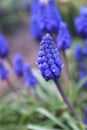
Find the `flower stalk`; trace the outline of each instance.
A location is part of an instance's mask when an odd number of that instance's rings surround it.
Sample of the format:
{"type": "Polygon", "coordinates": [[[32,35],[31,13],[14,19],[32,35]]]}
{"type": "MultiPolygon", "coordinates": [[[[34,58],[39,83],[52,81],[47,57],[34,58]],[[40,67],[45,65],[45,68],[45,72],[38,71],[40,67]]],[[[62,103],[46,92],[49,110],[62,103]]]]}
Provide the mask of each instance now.
{"type": "Polygon", "coordinates": [[[73,106],[70,102],[66,95],[65,94],[60,83],[58,82],[60,81],[55,81],[54,79],[55,85],[56,83],[57,88],[61,95],[64,101],[67,105],[68,107],[72,112],[74,116],[78,122],[78,124],[81,129],[81,130],[85,130],[85,128],[78,114],[75,110],[73,106]]]}
{"type": "Polygon", "coordinates": [[[59,82],[58,82],[54,80],[55,84],[56,84],[57,88],[59,91],[64,101],[67,105],[70,110],[71,110],[77,121],[81,120],[80,119],[80,118],[72,105],[65,94],[62,88],[62,87],[59,82]]]}

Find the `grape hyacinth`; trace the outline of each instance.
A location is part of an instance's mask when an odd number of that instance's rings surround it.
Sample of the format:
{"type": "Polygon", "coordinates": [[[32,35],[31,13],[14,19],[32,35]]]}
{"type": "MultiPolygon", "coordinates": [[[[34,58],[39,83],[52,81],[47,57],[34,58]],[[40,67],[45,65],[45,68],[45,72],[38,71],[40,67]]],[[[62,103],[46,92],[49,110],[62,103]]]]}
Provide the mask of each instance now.
{"type": "Polygon", "coordinates": [[[39,40],[37,41],[41,40],[42,36],[42,31],[41,31],[39,26],[38,23],[38,10],[39,6],[38,8],[39,2],[39,0],[34,0],[31,5],[31,10],[30,14],[31,12],[30,19],[30,32],[33,37],[37,40],[39,40]]]}
{"type": "Polygon", "coordinates": [[[80,12],[78,17],[76,18],[75,18],[74,22],[76,31],[79,36],[83,38],[87,38],[87,6],[84,6],[80,8],[80,12]]]}
{"type": "Polygon", "coordinates": [[[77,44],[75,47],[74,57],[76,61],[82,61],[84,58],[82,47],[80,44],[77,44]]]}
{"type": "Polygon", "coordinates": [[[46,34],[48,35],[44,36],[40,44],[40,50],[38,55],[37,64],[39,65],[39,69],[44,79],[47,81],[52,79],[57,80],[60,78],[61,72],[62,69],[64,65],[60,58],[60,56],[58,52],[58,49],[56,47],[52,37],[51,38],[50,34],[46,34]]]}
{"type": "Polygon", "coordinates": [[[48,2],[47,3],[39,1],[41,2],[39,2],[38,17],[38,24],[40,28],[42,31],[42,32],[47,33],[57,33],[58,31],[61,19],[61,16],[59,10],[58,10],[54,0],[48,0],[48,2]]]}
{"type": "Polygon", "coordinates": [[[72,112],[77,120],[79,121],[80,119],[77,113],[72,105],[68,99],[62,88],[61,83],[60,85],[59,79],[61,75],[61,71],[64,65],[60,58],[60,55],[57,48],[56,49],[55,43],[53,39],[50,35],[51,34],[46,34],[48,35],[44,36],[40,44],[40,49],[38,55],[37,63],[39,67],[39,69],[43,77],[46,81],[53,80],[57,87],[57,88],[66,104],[67,104],[68,107],[72,112]]]}
{"type": "MultiPolygon", "coordinates": [[[[81,81],[85,78],[87,77],[87,47],[85,43],[85,47],[83,47],[79,44],[78,43],[75,47],[75,50],[74,57],[77,62],[78,72],[78,77],[79,81],[81,81]]],[[[85,87],[86,89],[87,85],[87,80],[83,85],[83,87],[85,87]]]]}
{"type": "Polygon", "coordinates": [[[5,59],[3,58],[7,58],[9,53],[9,49],[8,44],[3,34],[0,34],[0,58],[5,59]]]}
{"type": "Polygon", "coordinates": [[[57,44],[59,49],[64,51],[65,50],[69,48],[70,48],[71,44],[71,36],[69,31],[68,28],[67,24],[65,22],[61,22],[60,25],[57,39],[57,44]]]}
{"type": "Polygon", "coordinates": [[[1,60],[0,61],[0,79],[3,80],[7,80],[8,78],[8,69],[5,68],[1,60]]]}
{"type": "Polygon", "coordinates": [[[85,125],[87,125],[87,108],[85,108],[84,111],[82,120],[85,125]]]}
{"type": "Polygon", "coordinates": [[[87,60],[87,38],[85,41],[85,47],[83,48],[83,52],[84,58],[86,58],[87,60]]]}
{"type": "Polygon", "coordinates": [[[24,65],[24,77],[25,85],[26,87],[30,87],[35,88],[38,83],[38,82],[37,78],[33,75],[30,65],[27,63],[25,64],[24,65]]]}
{"type": "Polygon", "coordinates": [[[14,64],[13,68],[15,73],[18,77],[22,77],[23,76],[24,66],[23,60],[21,55],[17,54],[16,56],[15,54],[14,60],[14,64]]]}
{"type": "MultiPolygon", "coordinates": [[[[84,70],[80,70],[79,75],[79,80],[81,81],[87,77],[87,68],[84,72],[84,70]]],[[[83,85],[84,88],[87,88],[87,80],[83,85]]]]}

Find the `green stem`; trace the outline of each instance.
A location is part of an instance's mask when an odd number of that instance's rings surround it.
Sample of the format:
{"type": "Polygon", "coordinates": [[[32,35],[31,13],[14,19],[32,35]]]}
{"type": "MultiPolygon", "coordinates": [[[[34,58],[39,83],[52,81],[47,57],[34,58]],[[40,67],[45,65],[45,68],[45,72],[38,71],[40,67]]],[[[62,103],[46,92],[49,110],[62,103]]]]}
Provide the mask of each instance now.
{"type": "Polygon", "coordinates": [[[61,95],[63,99],[67,105],[68,107],[72,112],[78,122],[78,124],[81,129],[81,130],[85,130],[85,128],[82,122],[83,121],[81,121],[79,116],[70,102],[64,92],[61,85],[60,84],[60,83],[54,80],[55,84],[56,84],[57,88],[61,95]]]}
{"type": "Polygon", "coordinates": [[[71,110],[77,121],[80,121],[80,119],[77,113],[72,105],[65,94],[59,82],[57,82],[54,80],[55,83],[63,99],[67,105],[70,110],[71,110]]]}

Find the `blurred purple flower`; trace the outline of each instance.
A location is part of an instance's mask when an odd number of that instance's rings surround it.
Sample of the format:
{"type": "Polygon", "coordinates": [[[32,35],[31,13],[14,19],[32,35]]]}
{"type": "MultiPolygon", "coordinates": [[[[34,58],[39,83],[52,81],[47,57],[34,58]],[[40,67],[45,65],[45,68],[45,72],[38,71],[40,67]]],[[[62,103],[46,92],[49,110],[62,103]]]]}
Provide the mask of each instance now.
{"type": "Polygon", "coordinates": [[[42,36],[42,32],[39,27],[38,22],[38,10],[39,6],[38,8],[39,4],[39,0],[34,0],[31,5],[30,14],[30,32],[33,37],[37,40],[41,40],[42,36]]]}
{"type": "Polygon", "coordinates": [[[74,22],[76,31],[79,36],[83,38],[87,38],[87,6],[84,6],[80,8],[80,13],[78,17],[76,18],[75,18],[74,22]]]}
{"type": "MultiPolygon", "coordinates": [[[[80,81],[85,79],[87,76],[87,70],[83,71],[85,70],[80,70],[79,75],[79,79],[80,81]]],[[[87,88],[87,80],[83,85],[83,87],[87,88]]]]}
{"type": "Polygon", "coordinates": [[[70,48],[71,44],[71,35],[68,29],[68,27],[66,23],[65,22],[61,22],[60,25],[57,39],[57,44],[59,49],[61,50],[65,50],[69,48],[70,48]]]}
{"type": "Polygon", "coordinates": [[[25,64],[24,65],[24,79],[25,85],[26,87],[30,87],[35,88],[38,83],[38,80],[37,79],[33,74],[29,64],[27,63],[25,64]]]}
{"type": "Polygon", "coordinates": [[[83,50],[82,46],[79,44],[78,43],[75,47],[74,56],[75,60],[80,61],[82,61],[84,59],[83,50]]]}
{"type": "Polygon", "coordinates": [[[24,63],[21,55],[17,54],[16,54],[14,58],[14,64],[13,68],[15,73],[18,77],[22,77],[23,75],[24,67],[24,63]]]}
{"type": "Polygon", "coordinates": [[[46,32],[53,33],[57,33],[59,28],[59,25],[61,20],[61,16],[59,11],[56,5],[54,0],[49,0],[48,3],[45,3],[38,0],[34,0],[36,1],[33,1],[31,8],[31,14],[30,21],[31,25],[30,26],[31,34],[36,38],[34,39],[41,40],[44,33],[46,32]]]}
{"type": "Polygon", "coordinates": [[[52,33],[57,33],[58,31],[61,19],[61,16],[59,11],[56,5],[54,0],[49,0],[48,3],[45,4],[44,2],[39,2],[38,17],[38,24],[40,28],[42,31],[42,32],[49,33],[47,32],[52,33]]]}
{"type": "Polygon", "coordinates": [[[3,34],[0,33],[0,58],[3,58],[1,59],[6,58],[7,58],[9,53],[9,49],[8,44],[3,34]]]}
{"type": "Polygon", "coordinates": [[[4,66],[1,60],[0,61],[0,79],[3,80],[7,80],[8,78],[8,71],[4,66]]]}

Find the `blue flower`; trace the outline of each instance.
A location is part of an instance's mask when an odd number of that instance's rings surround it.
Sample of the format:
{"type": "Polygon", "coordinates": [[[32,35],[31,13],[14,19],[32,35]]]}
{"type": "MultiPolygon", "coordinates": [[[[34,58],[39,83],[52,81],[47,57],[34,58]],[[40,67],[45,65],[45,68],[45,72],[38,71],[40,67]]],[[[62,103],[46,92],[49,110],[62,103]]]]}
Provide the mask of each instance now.
{"type": "MultiPolygon", "coordinates": [[[[83,70],[80,70],[79,75],[79,79],[80,81],[84,80],[87,76],[87,66],[85,70],[85,68],[80,68],[83,70]]],[[[83,87],[87,88],[87,80],[83,85],[83,87]]]]}
{"type": "Polygon", "coordinates": [[[55,81],[59,79],[61,74],[61,69],[62,69],[64,65],[60,58],[60,56],[57,48],[56,47],[52,37],[51,38],[50,34],[46,34],[48,35],[44,36],[40,44],[40,49],[38,55],[37,64],[39,65],[39,69],[43,77],[46,81],[53,79],[55,80],[55,81]]]}
{"type": "Polygon", "coordinates": [[[71,44],[71,36],[66,23],[62,22],[60,24],[57,40],[57,44],[59,49],[61,50],[65,50],[69,48],[70,48],[71,44]]]}
{"type": "Polygon", "coordinates": [[[0,61],[0,79],[3,80],[7,80],[8,78],[8,71],[4,66],[1,60],[0,61]]]}
{"type": "Polygon", "coordinates": [[[87,6],[84,6],[80,8],[80,13],[78,17],[77,18],[76,17],[74,21],[75,27],[77,34],[83,38],[87,38],[87,6]]]}
{"type": "MultiPolygon", "coordinates": [[[[80,81],[84,80],[87,76],[87,65],[85,60],[84,60],[78,63],[78,69],[79,73],[78,71],[79,75],[79,81],[80,81]]],[[[85,81],[83,85],[83,87],[87,88],[87,81],[85,81]]]]}
{"type": "Polygon", "coordinates": [[[87,125],[87,108],[85,108],[84,111],[82,120],[85,125],[87,125]]]}
{"type": "Polygon", "coordinates": [[[79,44],[78,43],[75,47],[74,57],[76,59],[74,60],[81,61],[84,59],[83,50],[82,46],[79,44]]]}
{"type": "Polygon", "coordinates": [[[85,41],[85,45],[83,49],[82,50],[83,55],[86,60],[87,58],[87,38],[85,41]]]}
{"type": "Polygon", "coordinates": [[[39,1],[38,0],[34,0],[31,5],[31,10],[30,14],[31,12],[30,19],[30,32],[33,37],[37,40],[41,40],[42,36],[42,31],[41,31],[39,26],[38,23],[38,10],[39,6],[38,8],[39,1]]]}
{"type": "Polygon", "coordinates": [[[49,0],[48,3],[40,2],[39,2],[38,17],[38,25],[39,25],[41,30],[43,31],[41,32],[49,33],[47,32],[52,33],[57,33],[59,28],[59,25],[61,20],[61,16],[59,10],[57,10],[57,7],[54,1],[53,0],[49,0]]]}
{"type": "Polygon", "coordinates": [[[37,79],[33,74],[29,64],[27,63],[25,64],[24,65],[24,76],[25,86],[35,88],[38,83],[38,80],[37,79]]]}
{"type": "Polygon", "coordinates": [[[2,35],[4,34],[0,34],[0,57],[3,58],[7,58],[9,53],[9,49],[8,44],[4,36],[2,35]]]}
{"type": "Polygon", "coordinates": [[[84,6],[80,8],[80,15],[83,16],[87,16],[87,6],[84,6]]]}
{"type": "Polygon", "coordinates": [[[17,54],[16,56],[15,54],[14,60],[14,64],[13,68],[15,73],[18,77],[22,77],[23,76],[24,66],[23,60],[21,55],[17,54]]]}

